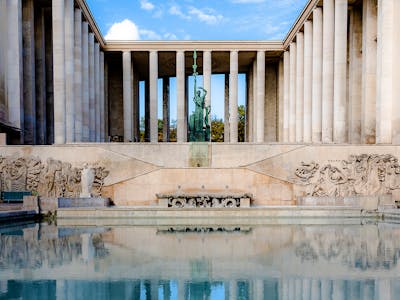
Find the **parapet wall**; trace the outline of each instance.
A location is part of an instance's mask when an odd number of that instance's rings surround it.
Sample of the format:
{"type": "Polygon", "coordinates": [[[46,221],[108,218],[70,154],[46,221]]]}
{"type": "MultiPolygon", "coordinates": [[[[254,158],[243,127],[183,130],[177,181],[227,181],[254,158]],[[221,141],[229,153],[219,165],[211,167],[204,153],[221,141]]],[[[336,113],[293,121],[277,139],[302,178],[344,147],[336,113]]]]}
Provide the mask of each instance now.
{"type": "Polygon", "coordinates": [[[112,199],[116,205],[133,206],[156,205],[156,193],[194,192],[199,191],[222,192],[226,191],[251,193],[254,197],[252,205],[297,205],[304,196],[319,197],[327,199],[360,196],[374,196],[391,195],[395,199],[400,199],[400,167],[398,161],[400,150],[399,146],[307,145],[275,144],[210,144],[206,143],[162,144],[146,144],[110,143],[108,144],[80,144],[53,146],[0,146],[0,156],[5,157],[35,157],[44,162],[50,159],[63,161],[78,170],[86,163],[103,167],[108,173],[101,191],[101,195],[112,199]]]}

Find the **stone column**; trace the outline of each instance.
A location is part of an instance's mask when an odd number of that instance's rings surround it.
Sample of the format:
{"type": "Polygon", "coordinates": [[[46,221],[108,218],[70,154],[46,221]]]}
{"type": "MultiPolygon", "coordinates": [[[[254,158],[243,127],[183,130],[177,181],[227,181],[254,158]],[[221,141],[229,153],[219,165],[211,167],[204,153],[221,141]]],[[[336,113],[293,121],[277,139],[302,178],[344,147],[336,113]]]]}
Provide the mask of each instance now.
{"type": "MultiPolygon", "coordinates": [[[[54,97],[53,58],[53,30],[44,30],[45,40],[45,65],[46,105],[46,144],[54,144],[54,97]]],[[[45,28],[52,28],[52,19],[51,6],[43,9],[45,17],[44,20],[45,24],[45,28]]]]}
{"type": "Polygon", "coordinates": [[[224,74],[224,121],[224,141],[225,143],[229,143],[230,141],[230,131],[229,112],[229,76],[228,74],[224,74]]]}
{"type": "Polygon", "coordinates": [[[320,289],[321,295],[319,299],[331,299],[332,293],[332,281],[326,279],[322,279],[324,280],[321,280],[321,284],[320,289]]]}
{"type": "Polygon", "coordinates": [[[392,77],[393,95],[392,94],[393,107],[392,111],[393,111],[393,137],[392,144],[399,144],[400,142],[400,87],[399,81],[400,75],[400,36],[398,30],[400,27],[400,1],[394,1],[393,18],[393,54],[393,73],[392,77]]]}
{"type": "Polygon", "coordinates": [[[139,75],[135,72],[133,72],[133,133],[135,143],[140,141],[140,113],[139,92],[139,75]]]}
{"type": "Polygon", "coordinates": [[[238,143],[238,51],[235,50],[230,52],[230,63],[229,86],[229,113],[230,135],[230,143],[238,143]]]}
{"type": "Polygon", "coordinates": [[[148,78],[145,82],[145,103],[144,107],[145,113],[145,142],[150,142],[150,84],[148,78]]]}
{"type": "Polygon", "coordinates": [[[253,143],[256,142],[257,132],[257,120],[256,122],[257,114],[256,116],[257,112],[256,110],[257,106],[257,54],[256,57],[253,61],[252,68],[253,72],[253,87],[252,85],[253,93],[253,111],[251,116],[249,117],[252,118],[253,140],[252,141],[253,143]]]}
{"type": "Polygon", "coordinates": [[[102,50],[100,53],[100,72],[99,70],[100,78],[100,130],[100,142],[104,142],[105,140],[105,116],[104,97],[105,93],[104,82],[104,53],[102,50]]]}
{"type": "Polygon", "coordinates": [[[327,143],[331,143],[333,140],[333,101],[334,93],[333,95],[334,73],[334,39],[335,19],[334,0],[325,0],[323,8],[323,59],[322,66],[323,70],[322,95],[322,142],[327,143]]]}
{"type": "Polygon", "coordinates": [[[75,119],[75,142],[82,142],[82,131],[83,108],[82,101],[83,91],[82,70],[83,72],[82,65],[82,13],[80,9],[76,7],[75,11],[74,22],[75,22],[74,43],[74,90],[75,106],[74,104],[75,112],[74,111],[75,119]]]}
{"type": "Polygon", "coordinates": [[[277,119],[278,117],[277,126],[277,141],[282,142],[283,142],[283,133],[284,111],[284,65],[283,58],[280,58],[278,65],[278,89],[277,87],[278,92],[277,99],[278,99],[277,112],[277,119]]]}
{"type": "Polygon", "coordinates": [[[283,125],[283,142],[287,143],[288,141],[289,143],[289,112],[290,106],[289,108],[290,90],[290,55],[289,51],[285,51],[284,54],[284,100],[283,111],[284,109],[283,116],[284,120],[283,125]]]}
{"type": "Polygon", "coordinates": [[[400,119],[396,111],[398,99],[393,98],[396,87],[394,83],[395,68],[399,68],[395,63],[395,59],[398,53],[394,53],[396,39],[395,34],[394,20],[395,12],[395,3],[398,0],[378,0],[378,33],[377,40],[378,44],[377,57],[377,96],[376,98],[377,116],[376,120],[377,124],[377,143],[393,143],[392,136],[395,142],[399,143],[399,125],[400,119]]]}
{"type": "Polygon", "coordinates": [[[291,42],[290,45],[290,82],[289,86],[290,84],[289,90],[290,88],[289,109],[289,142],[294,143],[296,140],[296,46],[297,46],[295,42],[291,42]]]}
{"type": "Polygon", "coordinates": [[[255,107],[256,115],[256,128],[257,126],[256,141],[258,143],[264,143],[264,127],[265,105],[265,51],[257,51],[257,91],[257,99],[255,107]]]}
{"type": "Polygon", "coordinates": [[[124,142],[128,142],[132,141],[132,99],[131,80],[132,82],[131,73],[131,51],[126,51],[122,53],[123,63],[123,107],[124,129],[124,142]]]}
{"type": "MultiPolygon", "coordinates": [[[[203,84],[204,88],[207,92],[207,94],[205,98],[205,105],[211,109],[211,81],[212,67],[212,55],[211,51],[208,50],[203,52],[203,84]]],[[[210,111],[210,112],[208,120],[209,125],[211,126],[211,110],[210,111]]],[[[211,139],[211,134],[210,136],[210,141],[211,139]]]]}
{"type": "Polygon", "coordinates": [[[361,125],[361,143],[370,144],[374,144],[376,140],[376,102],[377,60],[377,44],[376,40],[377,34],[377,0],[364,0],[362,5],[363,9],[363,13],[362,20],[363,24],[362,35],[363,39],[362,44],[362,74],[361,125]]]}
{"type": "Polygon", "coordinates": [[[89,120],[90,116],[89,111],[89,51],[88,44],[89,46],[88,31],[88,23],[83,21],[82,26],[82,84],[82,142],[89,142],[89,120]]]}
{"type": "Polygon", "coordinates": [[[393,54],[392,51],[392,39],[391,24],[393,4],[391,0],[378,0],[377,33],[377,84],[376,107],[376,143],[392,143],[392,131],[391,108],[392,110],[391,95],[392,91],[391,82],[392,71],[391,67],[393,54]]]}
{"type": "Polygon", "coordinates": [[[336,279],[338,280],[334,280],[332,286],[332,300],[342,300],[346,299],[345,288],[345,286],[344,281],[340,280],[336,279]]]}
{"type": "Polygon", "coordinates": [[[89,35],[89,141],[94,143],[95,139],[95,67],[94,44],[94,34],[90,32],[89,35]]]}
{"type": "Polygon", "coordinates": [[[296,38],[297,51],[296,52],[296,112],[296,143],[302,143],[303,141],[304,107],[304,36],[303,32],[298,32],[296,38]]]}
{"type": "Polygon", "coordinates": [[[40,8],[41,9],[37,9],[37,14],[35,17],[35,71],[36,105],[36,144],[40,144],[43,145],[47,143],[46,120],[46,64],[45,41],[45,28],[44,9],[40,8]]]}
{"type": "Polygon", "coordinates": [[[23,56],[23,96],[24,110],[24,128],[23,132],[24,138],[24,144],[36,144],[36,104],[35,81],[35,67],[34,22],[34,0],[24,0],[22,3],[22,26],[23,56]]]}
{"type": "Polygon", "coordinates": [[[65,0],[65,64],[65,81],[66,103],[66,143],[75,142],[75,126],[74,115],[75,117],[74,100],[74,0],[65,0]]]}
{"type": "Polygon", "coordinates": [[[185,101],[186,103],[185,94],[185,58],[184,51],[176,51],[176,76],[177,98],[177,143],[187,142],[187,124],[185,112],[185,101]]]}
{"type": "Polygon", "coordinates": [[[246,119],[248,127],[247,130],[247,142],[254,142],[254,138],[253,131],[254,121],[253,117],[254,113],[254,91],[253,87],[254,83],[254,69],[252,65],[247,76],[247,87],[248,91],[247,98],[247,112],[246,119]]]}
{"type": "MultiPolygon", "coordinates": [[[[109,84],[108,77],[108,64],[107,60],[104,60],[104,126],[105,142],[109,141],[109,111],[108,92],[108,82],[109,84]]],[[[139,125],[137,128],[137,141],[139,141],[139,125]]]]}
{"type": "Polygon", "coordinates": [[[313,25],[312,21],[307,20],[304,25],[304,116],[303,141],[306,143],[311,143],[312,139],[312,78],[313,44],[312,46],[313,38],[313,25]]]}
{"type": "Polygon", "coordinates": [[[95,142],[100,142],[100,45],[96,42],[94,46],[94,58],[95,66],[94,64],[95,76],[95,96],[94,109],[95,113],[94,124],[95,142]]]}
{"type": "Polygon", "coordinates": [[[349,97],[348,116],[348,139],[349,143],[358,144],[361,142],[361,99],[362,87],[361,89],[362,81],[362,12],[358,7],[354,7],[349,12],[350,16],[349,31],[350,35],[349,40],[349,78],[348,87],[349,89],[348,93],[349,97]]]}
{"type": "Polygon", "coordinates": [[[154,143],[158,142],[158,108],[157,110],[158,102],[158,55],[157,51],[150,51],[149,62],[150,68],[149,72],[150,88],[150,142],[154,143]]]}
{"type": "Polygon", "coordinates": [[[313,12],[313,39],[312,82],[312,143],[320,143],[322,139],[322,77],[323,79],[322,71],[323,49],[323,13],[321,7],[316,7],[313,12]]]}
{"type": "Polygon", "coordinates": [[[334,135],[333,135],[335,143],[346,143],[348,140],[347,131],[348,127],[347,116],[347,20],[348,0],[335,0],[335,15],[334,54],[334,135]]]}
{"type": "Polygon", "coordinates": [[[7,107],[6,86],[5,82],[6,78],[6,63],[7,41],[7,28],[8,30],[7,21],[7,1],[0,1],[0,40],[5,41],[5,42],[0,44],[0,117],[4,119],[8,119],[7,107]]]}
{"type": "Polygon", "coordinates": [[[169,77],[164,77],[163,80],[163,142],[169,142],[170,140],[170,115],[169,111],[170,103],[170,99],[169,90],[170,86],[169,81],[169,77]]]}
{"type": "Polygon", "coordinates": [[[264,126],[264,142],[277,142],[277,101],[278,97],[277,88],[278,85],[277,80],[277,67],[278,67],[276,63],[267,63],[265,69],[265,81],[264,79],[265,87],[265,92],[264,113],[261,120],[267,120],[267,122],[261,122],[264,126]]]}
{"type": "Polygon", "coordinates": [[[52,0],[53,40],[53,71],[54,93],[54,144],[64,144],[66,141],[66,125],[65,121],[66,99],[65,64],[65,23],[64,4],[64,0],[52,0]]]}

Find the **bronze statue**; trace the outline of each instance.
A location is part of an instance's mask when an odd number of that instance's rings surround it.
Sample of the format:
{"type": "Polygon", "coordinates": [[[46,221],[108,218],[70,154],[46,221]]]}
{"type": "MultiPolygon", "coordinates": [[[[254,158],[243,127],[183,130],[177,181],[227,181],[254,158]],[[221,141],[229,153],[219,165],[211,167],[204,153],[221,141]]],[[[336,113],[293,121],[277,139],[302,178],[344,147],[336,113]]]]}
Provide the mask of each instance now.
{"type": "Polygon", "coordinates": [[[197,54],[195,49],[193,56],[194,60],[193,68],[194,84],[194,98],[195,108],[194,112],[190,115],[189,122],[189,141],[194,142],[201,142],[210,141],[210,126],[209,122],[210,106],[205,106],[205,98],[208,92],[202,87],[197,87],[197,64],[196,62],[197,58],[197,54]]]}

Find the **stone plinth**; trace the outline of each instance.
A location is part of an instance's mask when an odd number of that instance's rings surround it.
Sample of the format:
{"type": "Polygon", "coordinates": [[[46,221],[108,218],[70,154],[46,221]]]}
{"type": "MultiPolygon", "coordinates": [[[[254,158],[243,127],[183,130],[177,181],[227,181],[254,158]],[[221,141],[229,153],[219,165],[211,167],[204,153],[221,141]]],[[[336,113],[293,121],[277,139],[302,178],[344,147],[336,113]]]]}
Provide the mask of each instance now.
{"type": "Polygon", "coordinates": [[[311,196],[301,197],[296,201],[299,206],[341,206],[359,208],[367,211],[376,210],[380,207],[393,207],[394,203],[391,195],[382,195],[380,196],[359,196],[337,197],[315,197],[311,196]]]}
{"type": "Polygon", "coordinates": [[[166,208],[170,207],[173,208],[212,208],[210,207],[223,208],[250,207],[250,203],[253,195],[246,193],[207,193],[203,192],[195,193],[187,193],[179,192],[181,193],[167,194],[157,194],[158,202],[158,206],[166,208]]]}
{"type": "Polygon", "coordinates": [[[109,198],[97,197],[92,197],[88,198],[58,198],[58,208],[71,208],[90,207],[105,207],[110,206],[110,200],[109,198]]]}

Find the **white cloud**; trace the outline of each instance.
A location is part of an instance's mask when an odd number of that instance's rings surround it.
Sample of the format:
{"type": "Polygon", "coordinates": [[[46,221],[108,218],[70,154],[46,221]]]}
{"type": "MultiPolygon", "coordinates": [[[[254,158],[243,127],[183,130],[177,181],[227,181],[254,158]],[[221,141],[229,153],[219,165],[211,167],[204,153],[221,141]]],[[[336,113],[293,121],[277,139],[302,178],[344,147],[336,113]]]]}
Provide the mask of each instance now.
{"type": "Polygon", "coordinates": [[[133,22],[127,19],[126,19],[121,22],[117,22],[112,25],[105,36],[106,41],[107,40],[139,40],[140,38],[139,29],[137,25],[133,22]]]}
{"type": "Polygon", "coordinates": [[[165,33],[163,36],[164,39],[169,40],[176,40],[178,39],[176,35],[172,33],[165,33]]]}
{"type": "Polygon", "coordinates": [[[143,39],[150,40],[160,40],[161,38],[161,36],[157,33],[151,30],[144,29],[140,29],[139,32],[143,39]]]}
{"type": "Polygon", "coordinates": [[[148,10],[149,10],[149,11],[154,9],[155,8],[154,4],[153,4],[147,0],[140,0],[141,9],[148,10]]]}
{"type": "Polygon", "coordinates": [[[187,15],[182,12],[179,6],[175,5],[174,5],[169,8],[169,12],[171,15],[175,15],[187,20],[191,19],[191,17],[187,15]]]}
{"type": "Polygon", "coordinates": [[[222,15],[218,15],[211,13],[213,12],[209,10],[207,11],[203,11],[194,7],[191,7],[188,13],[197,17],[199,21],[203,22],[207,24],[211,25],[215,24],[219,22],[223,19],[223,16],[222,15]]]}

